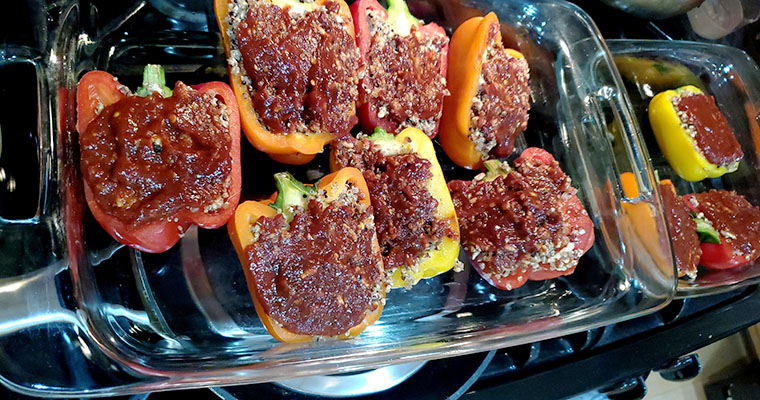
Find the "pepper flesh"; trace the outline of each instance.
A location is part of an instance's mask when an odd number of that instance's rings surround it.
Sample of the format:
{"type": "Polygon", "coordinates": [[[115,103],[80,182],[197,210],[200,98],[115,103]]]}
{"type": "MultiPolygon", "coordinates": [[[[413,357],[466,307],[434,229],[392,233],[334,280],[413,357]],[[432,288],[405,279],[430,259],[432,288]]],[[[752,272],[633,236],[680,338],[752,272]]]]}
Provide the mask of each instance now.
{"type": "Polygon", "coordinates": [[[725,166],[716,165],[708,161],[699,149],[695,140],[690,134],[688,130],[684,128],[680,117],[672,102],[674,98],[686,93],[704,94],[701,90],[694,86],[689,85],[673,90],[667,90],[656,95],[651,101],[649,107],[649,120],[656,139],[662,153],[679,176],[688,181],[700,181],[706,178],[715,178],[734,171],[738,168],[738,162],[725,166]]]}
{"type": "MultiPolygon", "coordinates": [[[[411,15],[404,0],[388,0],[389,7],[387,11],[375,0],[358,0],[351,5],[350,9],[353,16],[353,21],[355,28],[357,44],[359,48],[362,61],[366,66],[372,38],[368,20],[368,13],[373,12],[390,25],[394,32],[402,36],[410,34],[411,27],[416,26],[419,33],[424,38],[433,38],[439,35],[447,40],[440,53],[440,76],[445,77],[447,72],[449,44],[448,37],[442,27],[434,23],[425,24],[420,20],[411,15]]],[[[364,131],[371,132],[378,127],[392,133],[401,133],[398,131],[394,131],[384,116],[380,116],[377,107],[373,107],[368,101],[359,105],[357,112],[360,123],[364,131]]],[[[366,76],[359,81],[359,99],[367,97],[364,85],[366,76]]],[[[438,131],[441,118],[437,118],[434,129],[429,137],[435,137],[438,131]]]]}
{"type": "MultiPolygon", "coordinates": [[[[245,84],[241,81],[241,76],[232,72],[232,68],[228,67],[230,71],[230,82],[239,105],[242,127],[243,131],[251,144],[259,150],[267,154],[276,161],[288,164],[299,165],[306,164],[322,151],[324,146],[334,139],[334,134],[329,132],[313,132],[308,134],[295,132],[284,134],[272,132],[261,123],[245,84]]],[[[350,10],[344,0],[316,0],[310,3],[301,3],[297,1],[281,0],[270,0],[274,4],[281,7],[297,7],[311,9],[319,8],[327,1],[336,1],[340,7],[339,16],[343,19],[345,28],[350,36],[354,37],[354,28],[350,10]]],[[[229,59],[232,49],[230,39],[228,34],[229,24],[228,20],[230,0],[215,0],[214,4],[216,17],[219,26],[226,55],[229,59]]]]}
{"type": "MultiPolygon", "coordinates": [[[[227,226],[229,235],[243,267],[248,264],[248,257],[247,246],[256,243],[250,228],[262,217],[273,218],[281,211],[273,206],[277,197],[277,192],[270,199],[259,201],[247,201],[239,205],[227,226]]],[[[371,205],[366,183],[360,171],[354,168],[343,168],[324,177],[314,185],[318,189],[326,190],[325,204],[336,200],[347,188],[350,183],[365,195],[357,199],[360,204],[371,205]]],[[[257,299],[256,293],[257,289],[252,276],[246,272],[246,280],[258,315],[269,333],[276,339],[283,342],[302,342],[311,341],[315,338],[310,335],[298,334],[289,331],[267,314],[257,299]]],[[[383,307],[383,301],[381,301],[374,310],[367,313],[361,323],[351,328],[345,334],[337,336],[343,339],[357,336],[380,317],[383,307]]],[[[373,243],[374,251],[379,252],[379,246],[375,239],[373,243]]],[[[384,300],[385,294],[384,287],[380,292],[384,300]]],[[[308,187],[312,185],[303,185],[308,187]]]]}
{"type": "MultiPolygon", "coordinates": [[[[194,212],[184,210],[171,218],[135,225],[128,224],[109,214],[97,203],[92,189],[88,183],[84,182],[85,199],[95,219],[112,237],[121,243],[142,251],[153,253],[166,251],[179,241],[181,234],[191,225],[212,229],[225,224],[232,215],[239,200],[241,183],[240,158],[240,120],[236,103],[231,88],[222,82],[210,82],[192,86],[196,91],[212,93],[226,105],[229,116],[229,132],[231,139],[230,151],[232,158],[228,196],[224,205],[216,212],[206,213],[201,210],[194,212]]],[[[114,76],[104,71],[90,71],[81,78],[77,86],[77,129],[80,135],[84,134],[88,126],[97,116],[101,107],[105,108],[128,96],[128,90],[120,85],[114,76]]],[[[154,68],[155,74],[146,74],[145,94],[156,89],[161,93],[169,94],[164,85],[162,68],[160,74],[154,68]],[[148,82],[159,77],[159,82],[148,82]]]]}
{"type": "MultiPolygon", "coordinates": [[[[450,45],[449,67],[447,74],[447,82],[450,95],[444,99],[444,110],[440,135],[441,145],[446,153],[454,162],[463,167],[471,169],[483,169],[483,154],[477,150],[475,144],[470,138],[470,128],[473,100],[477,94],[480,81],[484,55],[489,45],[488,39],[490,27],[494,24],[498,25],[500,21],[492,11],[483,17],[472,17],[459,26],[452,37],[450,45]]],[[[506,49],[508,55],[517,58],[524,59],[523,54],[513,49],[506,49]]],[[[497,45],[501,46],[501,37],[500,32],[496,38],[497,45]]]]}
{"type": "MultiPolygon", "coordinates": [[[[394,268],[392,275],[391,288],[398,288],[416,284],[422,279],[427,279],[448,271],[454,267],[459,253],[459,226],[454,207],[446,182],[436,156],[432,141],[421,131],[415,128],[406,128],[395,137],[386,133],[375,133],[369,138],[377,145],[381,147],[394,143],[400,147],[430,162],[432,177],[426,183],[427,190],[438,203],[434,216],[437,220],[447,221],[452,232],[456,234],[456,238],[443,237],[439,246],[420,255],[416,270],[412,269],[408,281],[404,279],[404,270],[407,266],[394,268]]],[[[335,151],[331,155],[331,170],[339,169],[335,163],[335,151]]]]}

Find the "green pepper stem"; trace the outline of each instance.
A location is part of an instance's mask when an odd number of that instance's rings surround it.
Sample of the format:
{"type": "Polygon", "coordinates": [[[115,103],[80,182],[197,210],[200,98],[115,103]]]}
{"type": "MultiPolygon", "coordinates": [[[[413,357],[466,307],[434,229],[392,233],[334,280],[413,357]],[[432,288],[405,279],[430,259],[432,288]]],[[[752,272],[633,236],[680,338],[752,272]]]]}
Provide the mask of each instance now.
{"type": "Polygon", "coordinates": [[[154,92],[157,92],[166,98],[172,96],[172,90],[166,86],[165,71],[163,67],[159,65],[148,64],[144,67],[143,76],[143,83],[136,93],[138,96],[145,97],[154,92]]]}
{"type": "Polygon", "coordinates": [[[485,180],[493,180],[499,176],[506,175],[510,172],[511,168],[504,162],[497,159],[492,159],[484,161],[483,165],[486,169],[486,173],[485,180]]]}
{"type": "Polygon", "coordinates": [[[411,14],[405,1],[403,0],[387,0],[388,4],[387,12],[388,16],[387,22],[392,26],[395,32],[402,36],[406,36],[410,34],[412,26],[420,25],[423,21],[416,18],[411,14]]]}
{"type": "Polygon", "coordinates": [[[392,140],[391,141],[395,139],[394,135],[391,134],[381,128],[375,128],[372,135],[368,138],[372,141],[375,142],[381,141],[392,140]]]}
{"type": "Polygon", "coordinates": [[[306,208],[306,207],[311,196],[317,192],[314,186],[307,186],[296,180],[290,173],[284,172],[274,174],[275,182],[278,192],[277,198],[272,207],[282,212],[288,222],[291,222],[293,216],[290,210],[293,205],[301,208],[306,208]]]}

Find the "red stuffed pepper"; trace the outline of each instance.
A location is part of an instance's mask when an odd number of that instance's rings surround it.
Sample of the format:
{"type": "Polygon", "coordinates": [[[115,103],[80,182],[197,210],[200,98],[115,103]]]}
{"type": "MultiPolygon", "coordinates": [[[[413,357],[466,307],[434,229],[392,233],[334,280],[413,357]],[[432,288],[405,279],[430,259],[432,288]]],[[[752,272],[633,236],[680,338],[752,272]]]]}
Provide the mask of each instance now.
{"type": "Polygon", "coordinates": [[[417,128],[431,138],[436,136],[442,113],[443,99],[446,92],[446,77],[449,40],[443,28],[434,23],[425,24],[411,15],[403,0],[388,0],[389,7],[387,11],[375,0],[357,0],[351,7],[356,33],[356,39],[366,71],[359,84],[359,120],[364,131],[370,132],[379,127],[390,133],[397,134],[407,127],[417,128]]]}
{"type": "Polygon", "coordinates": [[[699,263],[707,268],[719,270],[738,267],[756,260],[760,255],[760,208],[753,206],[742,196],[733,191],[719,190],[712,190],[708,192],[689,194],[683,196],[686,204],[694,215],[697,226],[697,233],[700,238],[701,255],[699,263]]]}
{"type": "Polygon", "coordinates": [[[161,66],[145,67],[143,86],[134,95],[107,72],[93,71],[84,75],[77,85],[77,123],[81,154],[81,165],[86,201],[94,217],[107,232],[121,243],[146,252],[162,252],[173,246],[191,224],[206,228],[216,228],[225,224],[232,215],[239,200],[241,180],[240,161],[240,124],[237,104],[230,86],[220,82],[210,82],[191,87],[177,81],[173,91],[164,86],[164,73],[161,66]]]}
{"type": "Polygon", "coordinates": [[[506,290],[518,288],[530,280],[546,280],[573,273],[581,256],[590,249],[594,241],[594,227],[585,209],[579,200],[568,176],[561,169],[550,153],[538,148],[528,148],[515,161],[515,170],[496,160],[490,160],[485,163],[488,173],[479,175],[474,181],[452,181],[448,184],[459,220],[462,243],[474,266],[483,278],[495,287],[506,290]]]}

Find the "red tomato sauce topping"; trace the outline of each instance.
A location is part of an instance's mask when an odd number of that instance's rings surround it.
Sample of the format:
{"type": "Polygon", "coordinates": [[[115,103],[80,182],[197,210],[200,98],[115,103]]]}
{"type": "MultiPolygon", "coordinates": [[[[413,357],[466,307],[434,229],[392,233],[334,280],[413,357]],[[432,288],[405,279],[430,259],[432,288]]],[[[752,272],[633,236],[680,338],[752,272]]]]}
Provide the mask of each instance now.
{"type": "Polygon", "coordinates": [[[249,258],[248,269],[255,283],[257,299],[267,314],[290,332],[315,336],[336,336],[344,333],[361,322],[367,313],[375,310],[382,298],[382,282],[385,277],[381,257],[373,243],[375,235],[371,208],[367,207],[362,211],[359,207],[335,200],[326,207],[316,200],[311,199],[307,209],[295,214],[289,226],[281,213],[273,218],[262,217],[252,226],[255,242],[247,247],[249,258]]]}
{"type": "MultiPolygon", "coordinates": [[[[546,164],[539,160],[521,161],[514,162],[517,169],[491,180],[467,181],[450,181],[449,187],[459,220],[463,245],[486,279],[492,282],[507,277],[516,276],[516,283],[509,283],[507,290],[523,284],[530,277],[531,273],[571,271],[577,264],[580,257],[587,249],[581,239],[590,233],[577,226],[570,220],[577,217],[568,212],[567,207],[574,207],[575,190],[571,185],[570,178],[559,168],[558,163],[546,164]]],[[[581,207],[576,212],[586,213],[581,207]]]]}
{"type": "Polygon", "coordinates": [[[739,144],[725,117],[720,111],[713,97],[699,93],[678,96],[674,98],[674,104],[682,122],[688,126],[701,152],[710,163],[721,166],[740,161],[743,157],[743,153],[739,144]]]}
{"type": "Polygon", "coordinates": [[[719,190],[712,190],[708,192],[689,194],[690,206],[695,209],[705,217],[720,234],[720,241],[732,244],[735,255],[739,256],[748,260],[753,260],[760,256],[760,208],[754,206],[742,196],[733,191],[719,190]]]}
{"type": "Polygon", "coordinates": [[[471,108],[472,116],[470,127],[471,136],[476,145],[476,149],[485,155],[492,154],[497,157],[506,157],[512,154],[516,137],[526,129],[528,122],[528,113],[530,106],[529,67],[526,59],[510,56],[501,43],[496,41],[499,28],[499,24],[492,24],[489,29],[488,46],[483,58],[480,83],[471,108]]]}
{"type": "Polygon", "coordinates": [[[337,2],[327,1],[322,8],[300,14],[288,8],[281,8],[268,2],[257,2],[250,6],[246,18],[236,27],[236,36],[246,74],[241,77],[248,86],[254,107],[263,123],[274,133],[293,133],[330,132],[339,137],[347,135],[357,121],[355,109],[358,96],[359,51],[354,39],[348,32],[339,14],[340,8],[337,2]]]}
{"type": "Polygon", "coordinates": [[[360,98],[360,104],[368,103],[379,119],[387,121],[382,127],[389,132],[396,133],[407,127],[416,127],[430,137],[434,131],[441,116],[444,95],[446,91],[445,77],[441,72],[441,51],[447,43],[446,36],[424,37],[417,26],[413,26],[409,35],[403,36],[396,34],[375,12],[369,11],[368,18],[371,40],[367,57],[367,76],[362,82],[365,92],[365,98],[360,98]]]}
{"type": "Polygon", "coordinates": [[[197,212],[212,212],[222,207],[228,195],[232,162],[230,151],[232,141],[229,131],[229,118],[225,105],[210,94],[203,94],[177,81],[172,97],[166,98],[154,93],[146,97],[128,96],[102,110],[79,137],[81,152],[81,170],[87,185],[91,188],[96,202],[108,214],[127,224],[137,225],[173,216],[182,211],[197,212]]]}
{"type": "Polygon", "coordinates": [[[672,185],[661,184],[661,193],[663,204],[666,214],[677,267],[679,272],[691,276],[695,276],[697,272],[697,267],[701,254],[700,242],[697,233],[697,226],[690,214],[689,210],[685,201],[672,190],[672,185]]]}
{"type": "Polygon", "coordinates": [[[390,269],[403,266],[413,266],[424,251],[435,247],[445,236],[457,240],[458,234],[452,230],[447,220],[436,219],[435,213],[438,203],[426,187],[427,183],[432,177],[430,162],[413,153],[385,156],[381,152],[368,138],[359,140],[349,139],[337,142],[335,161],[339,167],[354,167],[361,170],[367,183],[374,212],[378,238],[384,259],[385,268],[390,269]]]}

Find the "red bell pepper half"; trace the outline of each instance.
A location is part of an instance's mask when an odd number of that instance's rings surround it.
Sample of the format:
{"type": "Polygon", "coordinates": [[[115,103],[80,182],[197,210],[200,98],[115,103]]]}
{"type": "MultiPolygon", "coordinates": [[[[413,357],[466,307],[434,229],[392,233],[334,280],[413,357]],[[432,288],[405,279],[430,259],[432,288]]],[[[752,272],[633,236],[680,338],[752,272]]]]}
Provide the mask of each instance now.
{"type": "MultiPolygon", "coordinates": [[[[722,234],[714,230],[711,225],[708,229],[713,231],[709,236],[700,231],[700,226],[704,224],[699,218],[694,218],[697,223],[700,240],[701,255],[699,260],[699,264],[707,268],[715,270],[722,270],[735,268],[749,263],[758,257],[747,254],[735,250],[734,244],[738,242],[745,242],[750,239],[742,236],[732,242],[727,240],[722,234]]],[[[694,205],[698,203],[689,199],[696,196],[693,194],[687,194],[682,197],[687,206],[693,215],[699,213],[699,209],[694,205]]]]}
{"type": "MultiPolygon", "coordinates": [[[[375,0],[358,0],[350,6],[356,34],[356,39],[363,64],[367,67],[367,71],[359,84],[359,107],[357,112],[362,129],[366,132],[373,132],[375,128],[381,128],[390,133],[397,134],[406,127],[414,127],[420,129],[432,138],[437,134],[445,89],[445,83],[439,96],[435,100],[439,106],[433,125],[417,126],[411,123],[401,127],[396,120],[399,116],[394,115],[393,107],[389,107],[390,111],[383,109],[376,99],[369,94],[367,89],[373,86],[369,80],[373,79],[368,57],[372,46],[377,44],[373,41],[373,31],[370,27],[369,14],[372,13],[387,24],[391,31],[391,35],[407,36],[416,32],[418,38],[422,41],[429,41],[439,40],[442,44],[439,54],[437,76],[444,82],[446,77],[448,61],[449,39],[442,27],[434,23],[425,24],[411,14],[404,0],[388,0],[389,9],[385,9],[375,0]]],[[[418,81],[415,88],[409,87],[403,93],[399,93],[399,97],[406,97],[412,100],[421,100],[420,95],[426,88],[430,89],[431,81],[423,82],[418,81]]],[[[397,79],[409,79],[410,71],[396,71],[399,78],[403,75],[407,77],[397,79]]],[[[401,57],[413,59],[420,54],[400,54],[401,57]]],[[[426,63],[412,62],[406,65],[415,64],[430,68],[426,63]]],[[[401,104],[409,106],[411,102],[401,104]]]]}
{"type": "MultiPolygon", "coordinates": [[[[231,155],[230,183],[224,205],[215,211],[192,210],[183,210],[169,218],[135,224],[126,223],[107,213],[96,201],[93,190],[85,179],[84,188],[86,201],[94,217],[107,232],[119,242],[142,251],[154,253],[166,251],[174,245],[191,224],[206,228],[217,228],[225,224],[233,214],[239,201],[241,184],[240,149],[240,121],[238,109],[234,94],[229,86],[222,82],[208,82],[191,87],[202,93],[210,93],[226,105],[229,118],[230,151],[231,155]]],[[[92,71],[85,74],[80,80],[77,86],[77,131],[83,136],[88,126],[97,116],[102,109],[132,95],[127,88],[119,84],[114,76],[104,71],[92,71]]],[[[164,86],[164,72],[160,66],[147,66],[144,75],[144,86],[135,95],[147,95],[144,90],[160,92],[165,97],[171,96],[171,90],[164,86]]]]}

